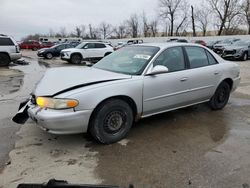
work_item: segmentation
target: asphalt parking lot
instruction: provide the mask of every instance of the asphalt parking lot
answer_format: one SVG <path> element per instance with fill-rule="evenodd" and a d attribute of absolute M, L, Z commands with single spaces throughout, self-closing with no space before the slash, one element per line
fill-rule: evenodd
<path fill-rule="evenodd" d="M 15 188 L 19 183 L 28 182 L 43 183 L 53 178 L 67 180 L 72 183 L 93 184 L 104 184 L 119 185 L 123 187 L 133 184 L 137 187 L 191 187 L 246 188 L 250 188 L 250 106 L 250 60 L 245 62 L 235 62 L 240 65 L 242 80 L 239 88 L 233 93 L 227 106 L 221 111 L 212 111 L 204 104 L 170 112 L 144 119 L 135 124 L 127 138 L 115 144 L 109 145 L 99 145 L 87 135 L 77 135 L 59 136 L 51 135 L 41 130 L 31 121 L 20 127 L 10 120 L 15 113 L 20 102 L 26 98 L 47 69 L 51 67 L 72 66 L 57 59 L 49 60 L 38 59 L 33 51 L 23 51 L 24 58 L 28 65 L 12 65 L 8 68 L 0 68 L 0 104 L 1 108 L 0 121 L 0 188 Z"/>

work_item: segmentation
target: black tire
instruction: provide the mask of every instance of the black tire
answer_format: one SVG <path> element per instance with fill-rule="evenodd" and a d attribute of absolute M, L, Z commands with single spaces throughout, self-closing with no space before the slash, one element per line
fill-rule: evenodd
<path fill-rule="evenodd" d="M 34 51 L 37 51 L 37 47 L 35 47 L 31 49 Z"/>
<path fill-rule="evenodd" d="M 247 61 L 248 59 L 248 54 L 249 53 L 245 52 L 244 53 L 242 56 L 241 60 L 243 61 Z"/>
<path fill-rule="evenodd" d="M 6 54 L 0 54 L 0 66 L 8 66 L 9 65 L 11 61 L 8 55 Z"/>
<path fill-rule="evenodd" d="M 46 59 L 52 59 L 53 58 L 53 54 L 51 53 L 47 53 L 45 56 Z"/>
<path fill-rule="evenodd" d="M 231 91 L 229 84 L 226 82 L 222 82 L 218 87 L 216 90 L 216 91 L 214 95 L 210 100 L 209 104 L 212 110 L 220 110 L 224 108 L 228 102 L 230 95 L 230 89 Z"/>
<path fill-rule="evenodd" d="M 82 60 L 82 59 L 81 55 L 77 54 L 73 54 L 70 59 L 70 62 L 74 64 L 80 64 Z"/>
<path fill-rule="evenodd" d="M 133 124 L 133 113 L 131 108 L 128 103 L 122 100 L 116 99 L 111 99 L 107 101 L 98 106 L 93 115 L 91 118 L 90 125 L 89 129 L 91 134 L 95 139 L 101 143 L 105 144 L 109 144 L 114 143 L 121 140 L 121 139 L 125 138 Z"/>

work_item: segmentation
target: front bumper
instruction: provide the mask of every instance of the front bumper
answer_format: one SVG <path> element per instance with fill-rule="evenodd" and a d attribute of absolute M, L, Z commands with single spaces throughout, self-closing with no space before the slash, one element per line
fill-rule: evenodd
<path fill-rule="evenodd" d="M 231 92 L 235 91 L 239 85 L 241 80 L 241 79 L 240 75 L 239 77 L 233 79 L 233 84 Z"/>
<path fill-rule="evenodd" d="M 221 57 L 225 59 L 235 59 L 236 60 L 242 58 L 243 54 L 239 53 L 234 53 L 236 54 L 222 54 L 222 56 Z"/>
<path fill-rule="evenodd" d="M 61 55 L 60 55 L 62 60 L 66 60 L 66 61 L 70 60 L 70 54 L 69 54 L 66 52 L 62 52 Z"/>
<path fill-rule="evenodd" d="M 42 129 L 50 133 L 55 134 L 69 134 L 82 133 L 87 132 L 89 121 L 92 111 L 92 110 L 73 111 L 75 109 L 58 110 L 42 108 L 38 107 L 40 106 L 35 105 L 29 101 L 26 106 L 27 110 L 23 113 L 27 113 L 30 118 Z"/>

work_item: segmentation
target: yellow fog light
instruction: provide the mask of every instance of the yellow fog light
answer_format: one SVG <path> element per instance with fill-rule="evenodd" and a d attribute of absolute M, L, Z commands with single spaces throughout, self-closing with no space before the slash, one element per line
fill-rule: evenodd
<path fill-rule="evenodd" d="M 72 108 L 76 107 L 78 105 L 78 101 L 73 99 L 61 99 L 45 97 L 37 97 L 36 100 L 37 105 L 44 108 L 61 109 L 65 109 Z"/>

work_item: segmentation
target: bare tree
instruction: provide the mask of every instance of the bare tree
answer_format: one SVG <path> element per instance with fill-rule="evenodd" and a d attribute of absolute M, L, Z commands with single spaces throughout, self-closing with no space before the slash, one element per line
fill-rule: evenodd
<path fill-rule="evenodd" d="M 239 0 L 207 0 L 209 4 L 211 9 L 214 13 L 216 17 L 218 20 L 218 25 L 217 23 L 218 29 L 218 35 L 220 36 L 225 28 L 227 23 L 229 26 L 231 22 L 231 21 L 235 19 L 233 18 L 240 14 Z"/>
<path fill-rule="evenodd" d="M 145 12 L 143 12 L 142 17 L 143 28 L 141 29 L 143 29 L 143 33 L 144 37 L 148 37 L 150 35 L 149 30 L 150 32 L 150 26 L 147 19 Z"/>
<path fill-rule="evenodd" d="M 121 23 L 120 25 L 114 28 L 113 32 L 115 33 L 116 37 L 117 38 L 122 39 L 120 38 L 125 38 L 126 36 L 126 23 Z"/>
<path fill-rule="evenodd" d="M 104 39 L 105 39 L 112 34 L 112 28 L 111 24 L 105 23 L 107 22 L 102 22 L 100 25 L 99 29 L 101 34 L 103 38 Z"/>
<path fill-rule="evenodd" d="M 133 38 L 137 38 L 138 37 L 139 29 L 139 20 L 137 14 L 132 14 L 127 22 L 128 27 L 128 31 L 129 33 Z"/>
<path fill-rule="evenodd" d="M 156 18 L 154 21 L 153 19 L 150 23 L 149 27 L 153 37 L 157 37 L 156 36 L 158 32 L 158 21 Z"/>
<path fill-rule="evenodd" d="M 196 31 L 195 20 L 194 12 L 194 8 L 195 7 L 191 6 L 191 13 L 192 25 L 193 33 L 193 37 L 197 36 L 196 35 Z"/>
<path fill-rule="evenodd" d="M 164 19 L 168 19 L 170 22 L 170 36 L 173 36 L 174 30 L 174 23 L 179 17 L 179 11 L 181 11 L 183 7 L 187 6 L 186 1 L 184 0 L 159 0 L 160 16 L 161 17 Z M 182 21 L 180 22 L 183 22 L 183 18 Z"/>
<path fill-rule="evenodd" d="M 245 21 L 248 27 L 248 34 L 250 34 L 250 0 L 243 0 L 242 5 L 241 9 L 242 7 L 242 14 L 244 15 Z"/>
<path fill-rule="evenodd" d="M 82 33 L 81 27 L 80 26 L 76 26 L 75 29 L 76 37 L 79 37 L 77 38 L 81 37 Z"/>
<path fill-rule="evenodd" d="M 211 19 L 211 10 L 209 10 L 209 8 L 205 5 L 201 6 L 196 12 L 195 14 L 196 24 L 197 22 L 196 26 L 202 31 L 202 35 L 205 36 L 206 36 L 207 30 L 208 27 Z"/>
<path fill-rule="evenodd" d="M 57 33 L 61 35 L 61 37 L 66 37 L 67 36 L 67 32 L 65 27 L 60 27 L 59 33 Z"/>
<path fill-rule="evenodd" d="M 187 5 L 185 6 L 183 6 L 181 11 L 179 12 L 180 18 L 179 17 L 180 22 L 176 25 L 176 29 L 175 34 L 177 36 L 182 35 L 181 32 L 182 34 L 185 30 L 186 33 L 186 28 L 187 28 L 189 24 L 188 21 L 188 9 L 189 5 L 188 7 L 186 2 L 185 4 Z"/>
<path fill-rule="evenodd" d="M 96 39 L 100 38 L 99 37 L 98 34 L 99 36 L 98 29 L 95 28 L 91 25 L 93 24 L 89 24 L 89 36 L 85 38 Z"/>

